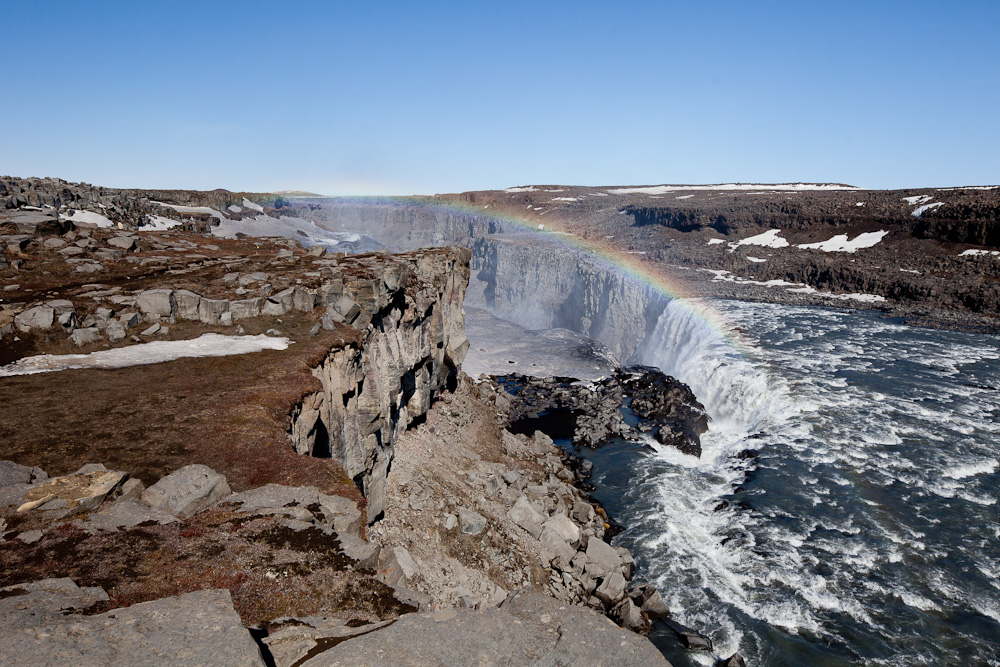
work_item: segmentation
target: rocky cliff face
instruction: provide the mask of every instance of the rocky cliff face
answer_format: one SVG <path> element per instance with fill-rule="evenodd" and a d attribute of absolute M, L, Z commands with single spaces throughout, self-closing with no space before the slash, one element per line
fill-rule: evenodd
<path fill-rule="evenodd" d="M 470 306 L 489 309 L 499 317 L 513 321 L 527 328 L 539 329 L 556 327 L 570 329 L 605 344 L 620 362 L 626 361 L 645 337 L 662 310 L 664 303 L 649 286 L 631 281 L 622 274 L 606 270 L 590 262 L 582 261 L 578 254 L 556 246 L 529 243 L 494 236 L 472 240 L 472 269 L 467 299 Z"/>
<path fill-rule="evenodd" d="M 291 432 L 294 448 L 301 454 L 337 459 L 368 500 L 368 522 L 378 520 L 384 512 L 386 479 L 393 458 L 395 442 L 408 427 L 425 415 L 435 397 L 455 382 L 457 371 L 469 345 L 464 333 L 462 305 L 468 276 L 469 250 L 452 248 L 445 251 L 430 251 L 404 256 L 384 256 L 370 264 L 370 274 L 347 277 L 345 287 L 371 319 L 360 345 L 333 350 L 313 372 L 324 388 L 306 397 L 293 414 Z"/>

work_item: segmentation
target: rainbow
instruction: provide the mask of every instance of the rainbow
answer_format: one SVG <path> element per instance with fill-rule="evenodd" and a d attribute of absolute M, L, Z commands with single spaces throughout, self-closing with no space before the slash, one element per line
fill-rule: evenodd
<path fill-rule="evenodd" d="M 598 241 L 581 237 L 555 226 L 543 225 L 536 219 L 530 219 L 523 215 L 459 201 L 418 197 L 374 197 L 348 199 L 374 204 L 393 204 L 422 208 L 430 212 L 442 212 L 458 215 L 492 219 L 509 228 L 532 235 L 534 239 L 576 252 L 587 258 L 598 266 L 640 286 L 647 287 L 666 300 L 679 300 L 677 304 L 689 311 L 711 336 L 722 340 L 742 356 L 747 357 L 750 347 L 708 302 L 686 288 L 681 281 L 672 278 L 652 263 L 643 260 L 644 254 L 625 252 L 604 239 Z"/>

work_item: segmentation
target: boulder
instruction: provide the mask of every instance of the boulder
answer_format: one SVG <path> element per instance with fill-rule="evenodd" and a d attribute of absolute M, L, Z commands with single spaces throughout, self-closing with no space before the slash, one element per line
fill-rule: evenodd
<path fill-rule="evenodd" d="M 630 596 L 637 605 L 651 618 L 670 618 L 670 613 L 669 608 L 656 588 L 650 584 L 643 583 L 635 586 L 629 592 Z"/>
<path fill-rule="evenodd" d="M 675 635 L 685 648 L 695 650 L 703 650 L 711 652 L 713 647 L 711 639 L 692 629 L 679 623 L 666 619 L 661 620 Z"/>
<path fill-rule="evenodd" d="M 535 510 L 531 505 L 526 496 L 521 495 L 510 510 L 508 510 L 508 517 L 518 525 L 534 537 L 538 539 L 542 530 L 541 525 L 545 518 Z"/>
<path fill-rule="evenodd" d="M 391 664 L 401 667 L 414 667 L 428 665 L 571 665 L 575 667 L 594 667 L 612 665 L 616 667 L 668 667 L 669 663 L 648 639 L 619 627 L 608 619 L 584 607 L 562 603 L 538 591 L 524 589 L 508 597 L 500 607 L 491 609 L 441 609 L 405 615 L 393 623 L 343 641 L 337 640 L 325 642 L 326 650 L 297 660 L 294 664 L 304 667 L 343 665 Z"/>
<path fill-rule="evenodd" d="M 614 571 L 604 579 L 595 591 L 595 596 L 599 598 L 606 606 L 612 606 L 622 599 L 625 595 L 627 582 L 620 572 Z"/>
<path fill-rule="evenodd" d="M 202 323 L 210 325 L 218 325 L 222 324 L 222 317 L 229 309 L 229 301 L 222 299 L 214 299 L 202 298 L 199 303 L 198 310 L 199 316 L 198 318 Z"/>
<path fill-rule="evenodd" d="M 15 316 L 14 322 L 19 330 L 26 333 L 34 329 L 43 330 L 51 328 L 55 321 L 55 311 L 50 305 L 40 305 L 28 309 Z"/>
<path fill-rule="evenodd" d="M 124 327 L 120 321 L 116 320 L 110 320 L 105 330 L 105 332 L 110 342 L 115 343 L 122 341 L 126 336 L 126 332 Z"/>
<path fill-rule="evenodd" d="M 717 667 L 746 667 L 745 661 L 739 653 L 735 653 L 728 658 L 718 663 Z"/>
<path fill-rule="evenodd" d="M 572 518 L 580 524 L 588 524 L 593 520 L 595 513 L 592 505 L 584 500 L 577 498 L 574 502 L 572 510 Z"/>
<path fill-rule="evenodd" d="M 100 341 L 103 338 L 100 331 L 97 327 L 91 327 L 89 328 L 77 329 L 73 331 L 70 337 L 74 344 L 80 347 Z"/>
<path fill-rule="evenodd" d="M 312 312 L 316 305 L 316 294 L 305 288 L 300 286 L 293 287 L 292 299 L 293 307 L 298 310 L 304 312 Z"/>
<path fill-rule="evenodd" d="M 189 290 L 178 290 L 174 294 L 177 311 L 176 316 L 180 319 L 192 321 L 199 321 L 199 305 L 201 300 L 201 296 Z"/>
<path fill-rule="evenodd" d="M 559 514 L 543 524 L 543 529 L 550 529 L 557 533 L 566 542 L 574 545 L 578 543 L 581 535 L 579 527 L 565 515 Z"/>
<path fill-rule="evenodd" d="M 539 539 L 544 548 L 551 552 L 555 558 L 559 558 L 568 561 L 573 558 L 576 552 L 560 534 L 548 527 L 543 527 L 539 537 Z"/>
<path fill-rule="evenodd" d="M 181 518 L 186 518 L 230 495 L 230 488 L 224 476 L 201 464 L 192 464 L 179 469 L 163 478 L 142 492 L 142 500 L 151 507 L 164 509 Z"/>
<path fill-rule="evenodd" d="M 288 288 L 277 293 L 270 295 L 265 301 L 261 309 L 261 314 L 271 316 L 282 316 L 291 310 L 292 306 L 292 296 L 295 288 Z"/>
<path fill-rule="evenodd" d="M 41 469 L 37 467 L 24 466 L 8 460 L 2 460 L 0 463 L 0 487 L 9 486 L 17 484 L 31 484 L 48 479 L 48 475 Z"/>
<path fill-rule="evenodd" d="M 588 572 L 597 577 L 603 577 L 613 571 L 619 571 L 621 562 L 619 555 L 615 549 L 602 540 L 593 538 L 588 541 L 586 552 L 587 562 L 586 568 Z"/>
<path fill-rule="evenodd" d="M 133 250 L 136 246 L 134 237 L 128 236 L 121 236 L 108 239 L 106 242 L 110 247 L 128 251 Z"/>
<path fill-rule="evenodd" d="M 649 621 L 631 599 L 626 597 L 615 606 L 611 613 L 612 618 L 618 622 L 621 626 L 639 634 L 648 635 L 651 630 L 651 625 Z"/>
<path fill-rule="evenodd" d="M 309 519 L 322 526 L 331 528 L 340 536 L 342 543 L 348 535 L 359 535 L 361 514 L 354 503 L 344 497 L 322 494 L 314 487 L 294 487 L 276 484 L 270 484 L 229 496 L 226 500 L 226 504 L 234 504 L 238 506 L 238 511 L 262 515 L 283 515 L 298 519 Z"/>
<path fill-rule="evenodd" d="M 137 297 L 135 305 L 141 312 L 148 316 L 159 317 L 168 317 L 176 316 L 177 312 L 177 308 L 174 293 L 168 289 L 155 289 L 141 292 Z"/>
<path fill-rule="evenodd" d="M 230 303 L 230 312 L 233 321 L 237 321 L 256 317 L 261 314 L 261 309 L 264 298 L 251 298 L 249 299 L 235 300 Z"/>
<path fill-rule="evenodd" d="M 459 509 L 458 516 L 460 529 L 462 533 L 472 535 L 477 535 L 485 529 L 486 523 L 485 517 L 471 510 L 465 509 Z"/>

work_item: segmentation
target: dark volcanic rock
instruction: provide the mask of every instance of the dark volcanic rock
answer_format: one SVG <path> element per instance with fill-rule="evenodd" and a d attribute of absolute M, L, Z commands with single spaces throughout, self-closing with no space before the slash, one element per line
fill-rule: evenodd
<path fill-rule="evenodd" d="M 652 367 L 633 366 L 617 370 L 612 376 L 591 384 L 583 383 L 573 378 L 535 378 L 518 374 L 510 374 L 500 378 L 500 382 L 512 395 L 510 418 L 512 431 L 527 433 L 542 429 L 551 437 L 572 438 L 574 444 L 595 447 L 612 437 L 636 438 L 635 430 L 625 422 L 622 407 L 629 408 L 638 420 L 638 431 L 652 434 L 662 444 L 674 446 L 687 454 L 701 456 L 700 436 L 708 428 L 708 416 L 688 386 Z"/>

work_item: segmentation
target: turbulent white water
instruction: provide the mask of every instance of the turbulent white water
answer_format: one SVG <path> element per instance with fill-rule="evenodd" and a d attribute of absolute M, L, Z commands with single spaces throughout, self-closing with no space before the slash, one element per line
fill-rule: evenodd
<path fill-rule="evenodd" d="M 687 304 L 671 302 L 638 358 L 688 382 L 713 418 L 700 460 L 657 445 L 650 455 L 623 444 L 594 454 L 600 495 L 628 529 L 619 539 L 636 554 L 641 576 L 656 582 L 680 620 L 713 637 L 720 656 L 739 650 L 752 664 L 995 664 L 1000 647 L 1000 516 L 997 505 L 1000 459 L 998 396 L 1000 357 L 996 337 L 915 329 L 879 320 L 873 314 L 733 302 L 712 303 L 750 345 L 746 356 L 717 335 Z M 710 655 L 668 653 L 675 663 L 712 664 Z M 738 456 L 747 450 L 759 451 L 758 457 Z"/>

